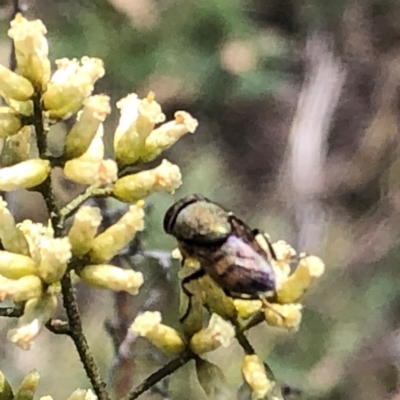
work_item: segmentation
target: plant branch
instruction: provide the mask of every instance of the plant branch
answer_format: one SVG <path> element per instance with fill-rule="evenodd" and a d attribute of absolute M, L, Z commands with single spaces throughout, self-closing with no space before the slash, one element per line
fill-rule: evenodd
<path fill-rule="evenodd" d="M 89 186 L 84 192 L 75 198 L 69 203 L 60 210 L 59 214 L 60 218 L 58 222 L 58 228 L 61 229 L 66 219 L 70 216 L 77 210 L 79 206 L 91 197 L 100 196 L 102 197 L 111 194 L 111 189 L 97 186 Z"/>
<path fill-rule="evenodd" d="M 62 287 L 63 303 L 68 318 L 70 329 L 69 335 L 74 343 L 86 373 L 99 400 L 109 400 L 109 396 L 107 392 L 105 382 L 101 379 L 100 372 L 90 351 L 89 346 L 83 331 L 81 320 L 73 290 L 70 273 L 67 273 L 61 280 Z"/>
<path fill-rule="evenodd" d="M 133 400 L 137 399 L 140 395 L 148 390 L 157 383 L 183 366 L 191 360 L 197 357 L 195 354 L 190 351 L 186 351 L 176 358 L 172 360 L 147 378 L 139 385 L 135 388 L 125 397 L 121 400 Z"/>
<path fill-rule="evenodd" d="M 75 346 L 86 373 L 91 383 L 98 400 L 109 400 L 109 396 L 106 389 L 106 385 L 101 378 L 100 372 L 91 352 L 86 338 L 84 334 L 76 300 L 74 294 L 73 288 L 69 271 L 68 270 L 61 280 L 62 296 L 63 304 L 66 311 L 68 322 L 65 324 L 60 324 L 55 321 L 49 321 L 45 326 L 51 331 L 58 334 L 68 334 L 71 338 Z M 41 93 L 38 89 L 33 97 L 34 111 L 33 122 L 36 133 L 36 140 L 40 159 L 48 159 L 47 139 L 48 127 L 47 121 L 43 117 L 41 98 Z M 45 181 L 38 187 L 43 196 L 48 210 L 55 237 L 60 237 L 63 231 L 65 218 L 58 208 L 54 197 L 51 178 L 51 173 Z M 78 202 L 76 209 L 82 202 Z"/>
<path fill-rule="evenodd" d="M 47 136 L 48 130 L 46 127 L 42 112 L 41 97 L 40 93 L 35 93 L 32 99 L 34 105 L 33 126 L 34 124 L 36 135 L 36 140 L 40 159 L 46 159 L 47 147 Z M 57 207 L 52 189 L 51 176 L 51 172 L 49 174 L 42 184 L 38 187 L 44 198 L 49 214 L 53 229 L 56 229 L 59 221 L 58 214 L 58 207 Z M 55 232 L 55 236 L 58 236 L 59 232 Z"/>
<path fill-rule="evenodd" d="M 8 307 L 0 307 L 0 317 L 4 317 L 17 318 L 21 317 L 23 314 L 23 308 L 22 308 L 15 306 L 12 306 Z"/>
<path fill-rule="evenodd" d="M 71 329 L 70 331 L 69 325 L 66 321 L 62 321 L 57 319 L 50 319 L 45 325 L 46 328 L 51 332 L 55 334 L 62 335 L 66 335 L 71 336 Z"/>
<path fill-rule="evenodd" d="M 255 354 L 255 350 L 254 349 L 248 340 L 243 331 L 237 328 L 236 331 L 236 338 L 238 341 L 238 342 L 243 349 L 246 355 L 253 355 Z"/>

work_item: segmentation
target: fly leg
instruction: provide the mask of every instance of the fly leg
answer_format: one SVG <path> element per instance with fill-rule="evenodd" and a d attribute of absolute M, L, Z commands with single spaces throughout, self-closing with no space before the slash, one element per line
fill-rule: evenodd
<path fill-rule="evenodd" d="M 181 323 L 185 323 L 184 322 L 189 315 L 192 309 L 192 301 L 193 293 L 192 293 L 187 289 L 186 285 L 193 281 L 198 279 L 204 276 L 205 274 L 204 270 L 202 269 L 198 269 L 192 274 L 187 276 L 182 279 L 181 284 L 182 292 L 187 296 L 188 300 L 188 304 L 187 308 L 184 313 L 179 319 Z"/>

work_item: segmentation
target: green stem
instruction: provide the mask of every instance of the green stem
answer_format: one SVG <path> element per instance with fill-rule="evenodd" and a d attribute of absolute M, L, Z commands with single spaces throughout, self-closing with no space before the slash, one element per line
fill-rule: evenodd
<path fill-rule="evenodd" d="M 58 228 L 60 229 L 63 227 L 65 220 L 75 212 L 79 207 L 83 203 L 87 200 L 92 197 L 100 197 L 107 196 L 111 194 L 111 188 L 107 188 L 96 186 L 90 186 L 81 194 L 75 198 L 68 204 L 60 210 L 59 215 Z"/>

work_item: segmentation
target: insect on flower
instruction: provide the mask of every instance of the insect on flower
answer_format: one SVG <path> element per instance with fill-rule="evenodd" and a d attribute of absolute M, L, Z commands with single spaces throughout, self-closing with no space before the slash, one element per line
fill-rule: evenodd
<path fill-rule="evenodd" d="M 275 279 L 274 272 L 269 260 L 276 257 L 272 247 L 268 241 L 269 253 L 261 247 L 256 238 L 259 232 L 250 228 L 240 219 L 217 204 L 200 195 L 194 194 L 181 199 L 175 203 L 168 209 L 164 218 L 164 230 L 176 238 L 182 257 L 182 264 L 188 257 L 197 259 L 200 264 L 200 269 L 182 280 L 182 290 L 190 296 L 185 289 L 185 284 L 206 274 L 212 278 L 224 291 L 228 296 L 236 298 L 257 299 L 261 297 L 272 297 L 275 292 Z"/>

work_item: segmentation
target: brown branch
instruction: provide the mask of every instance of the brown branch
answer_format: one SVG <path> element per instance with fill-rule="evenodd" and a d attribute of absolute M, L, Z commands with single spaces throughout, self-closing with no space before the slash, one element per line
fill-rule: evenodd
<path fill-rule="evenodd" d="M 23 314 L 23 308 L 22 308 L 15 306 L 12 306 L 8 307 L 0 307 L 0 317 L 4 317 L 17 318 L 21 317 Z"/>
<path fill-rule="evenodd" d="M 125 397 L 121 400 L 133 400 L 137 399 L 140 395 L 148 390 L 153 386 L 163 379 L 171 374 L 183 366 L 191 360 L 197 357 L 193 352 L 187 351 L 171 361 L 155 372 L 147 378 L 140 384 L 135 388 Z"/>
<path fill-rule="evenodd" d="M 73 290 L 70 274 L 69 272 L 61 279 L 63 304 L 66 311 L 69 323 L 70 329 L 69 335 L 74 343 L 86 373 L 99 400 L 109 400 L 109 396 L 106 389 L 106 384 L 101 378 L 100 372 L 91 352 L 86 338 L 83 331 L 81 320 Z"/>
<path fill-rule="evenodd" d="M 46 328 L 51 332 L 55 334 L 62 335 L 66 335 L 71 336 L 71 329 L 70 331 L 69 325 L 66 321 L 62 321 L 57 319 L 50 319 L 45 325 Z"/>
<path fill-rule="evenodd" d="M 243 349 L 246 355 L 254 355 L 255 351 L 253 347 L 248 340 L 244 333 L 237 324 L 235 330 L 235 335 L 238 342 Z"/>

